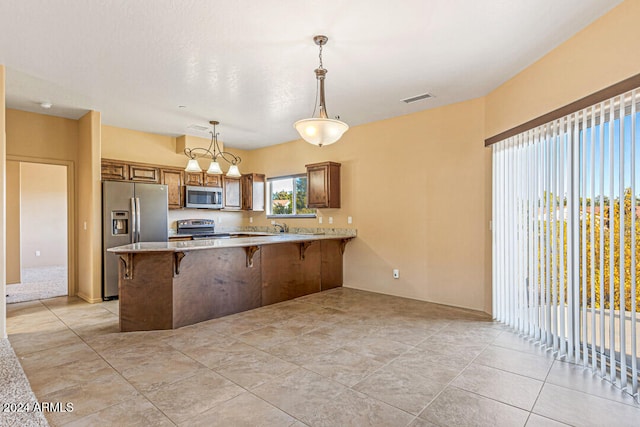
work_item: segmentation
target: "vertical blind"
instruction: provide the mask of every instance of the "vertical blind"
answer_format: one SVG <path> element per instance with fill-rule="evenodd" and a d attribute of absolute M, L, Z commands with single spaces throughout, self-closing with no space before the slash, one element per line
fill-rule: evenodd
<path fill-rule="evenodd" d="M 588 366 L 622 389 L 638 398 L 638 360 L 640 356 L 640 295 L 638 259 L 640 255 L 640 174 L 635 169 L 640 160 L 640 90 L 634 90 L 512 137 L 493 145 L 493 311 L 494 317 L 549 347 L 561 358 Z"/>

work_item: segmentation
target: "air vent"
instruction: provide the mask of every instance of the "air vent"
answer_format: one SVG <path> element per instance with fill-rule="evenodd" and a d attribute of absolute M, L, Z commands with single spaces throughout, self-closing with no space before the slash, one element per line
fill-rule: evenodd
<path fill-rule="evenodd" d="M 411 103 L 419 101 L 425 99 L 431 98 L 434 96 L 433 95 L 428 93 L 424 93 L 424 94 L 419 95 L 404 99 L 402 101 L 408 104 Z"/>
<path fill-rule="evenodd" d="M 187 126 L 187 129 L 193 130 L 201 132 L 206 132 L 210 130 L 210 128 L 209 126 L 205 126 L 194 124 Z"/>

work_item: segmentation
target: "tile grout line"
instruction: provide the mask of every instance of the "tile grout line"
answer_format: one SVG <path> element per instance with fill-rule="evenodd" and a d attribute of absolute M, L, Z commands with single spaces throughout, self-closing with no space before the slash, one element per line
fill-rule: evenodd
<path fill-rule="evenodd" d="M 152 402 L 147 397 L 144 393 L 128 381 L 109 361 L 105 359 L 99 351 L 98 351 L 88 342 L 81 336 L 68 324 L 61 318 L 45 303 L 42 304 L 48 309 L 72 332 L 86 345 L 103 361 L 119 376 L 137 392 L 139 396 L 143 398 L 148 402 L 167 418 L 171 423 L 177 426 L 177 424 Z M 95 414 L 123 403 L 123 401 L 118 402 L 81 417 L 71 422 L 74 422 L 86 418 Z M 108 313 L 115 315 L 116 314 L 109 310 L 105 309 Z"/>

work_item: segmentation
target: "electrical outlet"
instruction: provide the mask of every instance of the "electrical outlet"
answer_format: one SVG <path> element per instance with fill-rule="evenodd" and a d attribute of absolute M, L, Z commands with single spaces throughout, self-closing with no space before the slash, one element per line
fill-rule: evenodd
<path fill-rule="evenodd" d="M 347 220 L 348 224 L 352 224 L 352 217 L 350 216 L 348 216 Z"/>
<path fill-rule="evenodd" d="M 395 279 L 399 279 L 399 269 L 393 269 L 393 278 Z"/>
<path fill-rule="evenodd" d="M 41 252 L 38 250 L 35 251 L 35 256 L 38 257 L 41 255 Z"/>
<path fill-rule="evenodd" d="M 322 224 L 323 222 L 323 218 L 322 217 L 318 217 L 319 224 Z"/>
<path fill-rule="evenodd" d="M 328 224 L 333 224 L 333 217 L 329 217 L 328 222 L 330 223 Z"/>
<path fill-rule="evenodd" d="M 253 223 L 253 219 L 251 216 L 249 219 L 249 223 Z"/>

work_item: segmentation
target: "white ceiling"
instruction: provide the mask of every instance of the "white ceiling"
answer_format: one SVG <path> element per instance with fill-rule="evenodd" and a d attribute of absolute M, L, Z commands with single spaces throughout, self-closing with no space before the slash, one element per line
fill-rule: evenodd
<path fill-rule="evenodd" d="M 162 134 L 207 136 L 187 128 L 191 125 L 206 125 L 213 119 L 220 121 L 220 138 L 230 147 L 250 149 L 298 139 L 292 123 L 310 116 L 313 110 L 316 88 L 314 70 L 318 65 L 318 49 L 311 36 L 323 33 L 330 38 L 322 56 L 328 72 L 326 82 L 328 112 L 353 126 L 483 96 L 621 2 L 616 0 L 269 0 L 5 0 L 0 2 L 0 64 L 7 66 L 7 107 L 77 119 L 89 110 L 101 111 L 103 124 Z M 427 92 L 435 97 L 408 105 L 400 100 Z M 43 101 L 53 102 L 53 108 L 44 111 L 39 105 Z"/>

